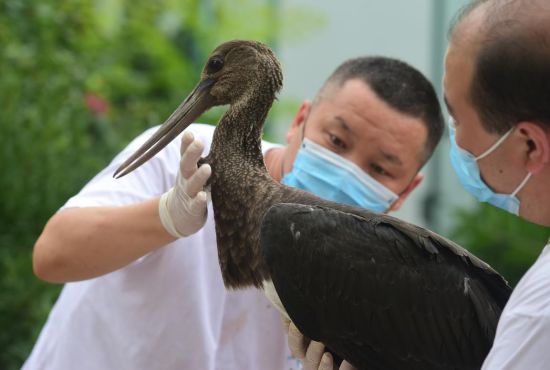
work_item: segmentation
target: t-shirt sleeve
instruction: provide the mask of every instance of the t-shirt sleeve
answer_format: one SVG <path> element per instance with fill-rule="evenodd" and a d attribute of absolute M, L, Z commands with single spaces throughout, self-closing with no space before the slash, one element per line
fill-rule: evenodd
<path fill-rule="evenodd" d="M 499 334 L 491 350 L 482 367 L 483 370 L 497 370 L 528 369 L 532 370 L 541 369 L 548 369 L 550 362 L 550 326 L 547 317 L 541 316 L 533 316 L 514 313 L 507 317 L 507 322 L 503 329 Z"/>
<path fill-rule="evenodd" d="M 483 365 L 482 370 L 543 369 L 549 369 L 550 363 L 550 247 L 547 246 L 537 261 L 522 278 L 516 287 L 500 319 L 493 346 Z"/>
<path fill-rule="evenodd" d="M 147 200 L 160 195 L 173 186 L 179 161 L 179 148 L 181 137 L 180 135 L 150 160 L 134 171 L 119 179 L 115 179 L 113 175 L 117 168 L 132 154 L 156 131 L 157 126 L 146 131 L 135 139 L 124 149 L 76 195 L 69 199 L 61 209 L 76 207 L 115 206 L 127 205 Z"/>

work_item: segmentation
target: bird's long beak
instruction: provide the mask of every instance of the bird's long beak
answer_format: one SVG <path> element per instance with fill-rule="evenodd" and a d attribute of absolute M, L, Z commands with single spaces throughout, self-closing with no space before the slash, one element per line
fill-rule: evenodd
<path fill-rule="evenodd" d="M 116 170 L 113 176 L 119 178 L 129 173 L 140 166 L 151 158 L 163 148 L 179 134 L 192 123 L 204 112 L 208 109 L 213 106 L 214 99 L 209 93 L 214 82 L 213 80 L 205 79 L 200 82 L 190 94 L 152 136 L 131 156 Z"/>

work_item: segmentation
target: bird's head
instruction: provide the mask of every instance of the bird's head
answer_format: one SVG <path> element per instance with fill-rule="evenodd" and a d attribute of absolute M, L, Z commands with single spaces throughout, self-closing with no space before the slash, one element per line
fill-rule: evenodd
<path fill-rule="evenodd" d="M 280 65 L 270 48 L 260 42 L 240 40 L 234 40 L 222 44 L 215 49 L 208 59 L 201 75 L 201 81 L 211 84 L 209 93 L 215 100 L 215 105 L 234 104 L 241 100 L 247 100 L 252 94 L 264 93 L 273 96 L 282 88 L 282 73 Z"/>
<path fill-rule="evenodd" d="M 219 45 L 209 57 L 203 69 L 199 83 L 188 96 L 163 124 L 151 138 L 147 141 L 116 170 L 114 177 L 121 177 L 137 168 L 155 155 L 203 113 L 214 106 L 244 103 L 252 97 L 262 94 L 266 94 L 273 99 L 282 86 L 282 71 L 279 63 L 273 52 L 265 45 L 259 42 L 243 40 L 233 40 Z"/>

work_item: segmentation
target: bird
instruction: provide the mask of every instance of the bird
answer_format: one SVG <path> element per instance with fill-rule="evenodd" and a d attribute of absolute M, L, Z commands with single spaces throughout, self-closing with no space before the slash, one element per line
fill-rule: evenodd
<path fill-rule="evenodd" d="M 199 163 L 209 163 L 213 170 L 207 185 L 210 189 L 214 215 L 219 263 L 225 285 L 230 289 L 240 289 L 252 286 L 263 290 L 282 314 L 288 317 L 306 337 L 324 343 L 331 352 L 360 369 L 479 369 L 492 344 L 500 314 L 510 295 L 511 288 L 503 277 L 486 263 L 455 243 L 431 231 L 387 215 L 352 206 L 331 202 L 299 189 L 291 188 L 272 179 L 266 169 L 261 149 L 261 138 L 266 117 L 282 86 L 283 76 L 281 66 L 272 50 L 263 43 L 249 40 L 234 40 L 221 43 L 209 56 L 196 87 L 154 134 L 116 170 L 114 177 L 124 176 L 146 162 L 212 106 L 229 105 L 216 127 L 210 151 Z"/>

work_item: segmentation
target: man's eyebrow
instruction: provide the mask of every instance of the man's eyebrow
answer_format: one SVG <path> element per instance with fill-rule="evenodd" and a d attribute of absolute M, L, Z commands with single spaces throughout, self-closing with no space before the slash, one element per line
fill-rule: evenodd
<path fill-rule="evenodd" d="M 397 156 L 393 154 L 388 153 L 381 150 L 382 151 L 380 151 L 385 159 L 392 163 L 400 166 L 403 165 L 403 164 L 400 158 Z"/>
<path fill-rule="evenodd" d="M 445 94 L 444 96 L 444 102 L 446 107 L 448 111 L 451 115 L 452 116 L 454 116 L 452 107 L 451 106 L 449 103 L 447 98 Z"/>
<path fill-rule="evenodd" d="M 403 165 L 401 159 L 397 156 L 393 154 L 385 152 L 381 150 L 380 152 L 386 160 L 394 164 L 399 166 Z M 339 122 L 342 128 L 352 134 L 354 133 L 344 119 L 340 116 L 335 116 L 334 118 Z"/>
<path fill-rule="evenodd" d="M 336 116 L 333 118 L 339 122 L 341 127 L 345 130 L 352 134 L 353 134 L 353 132 L 349 126 L 344 119 L 340 116 Z"/>

